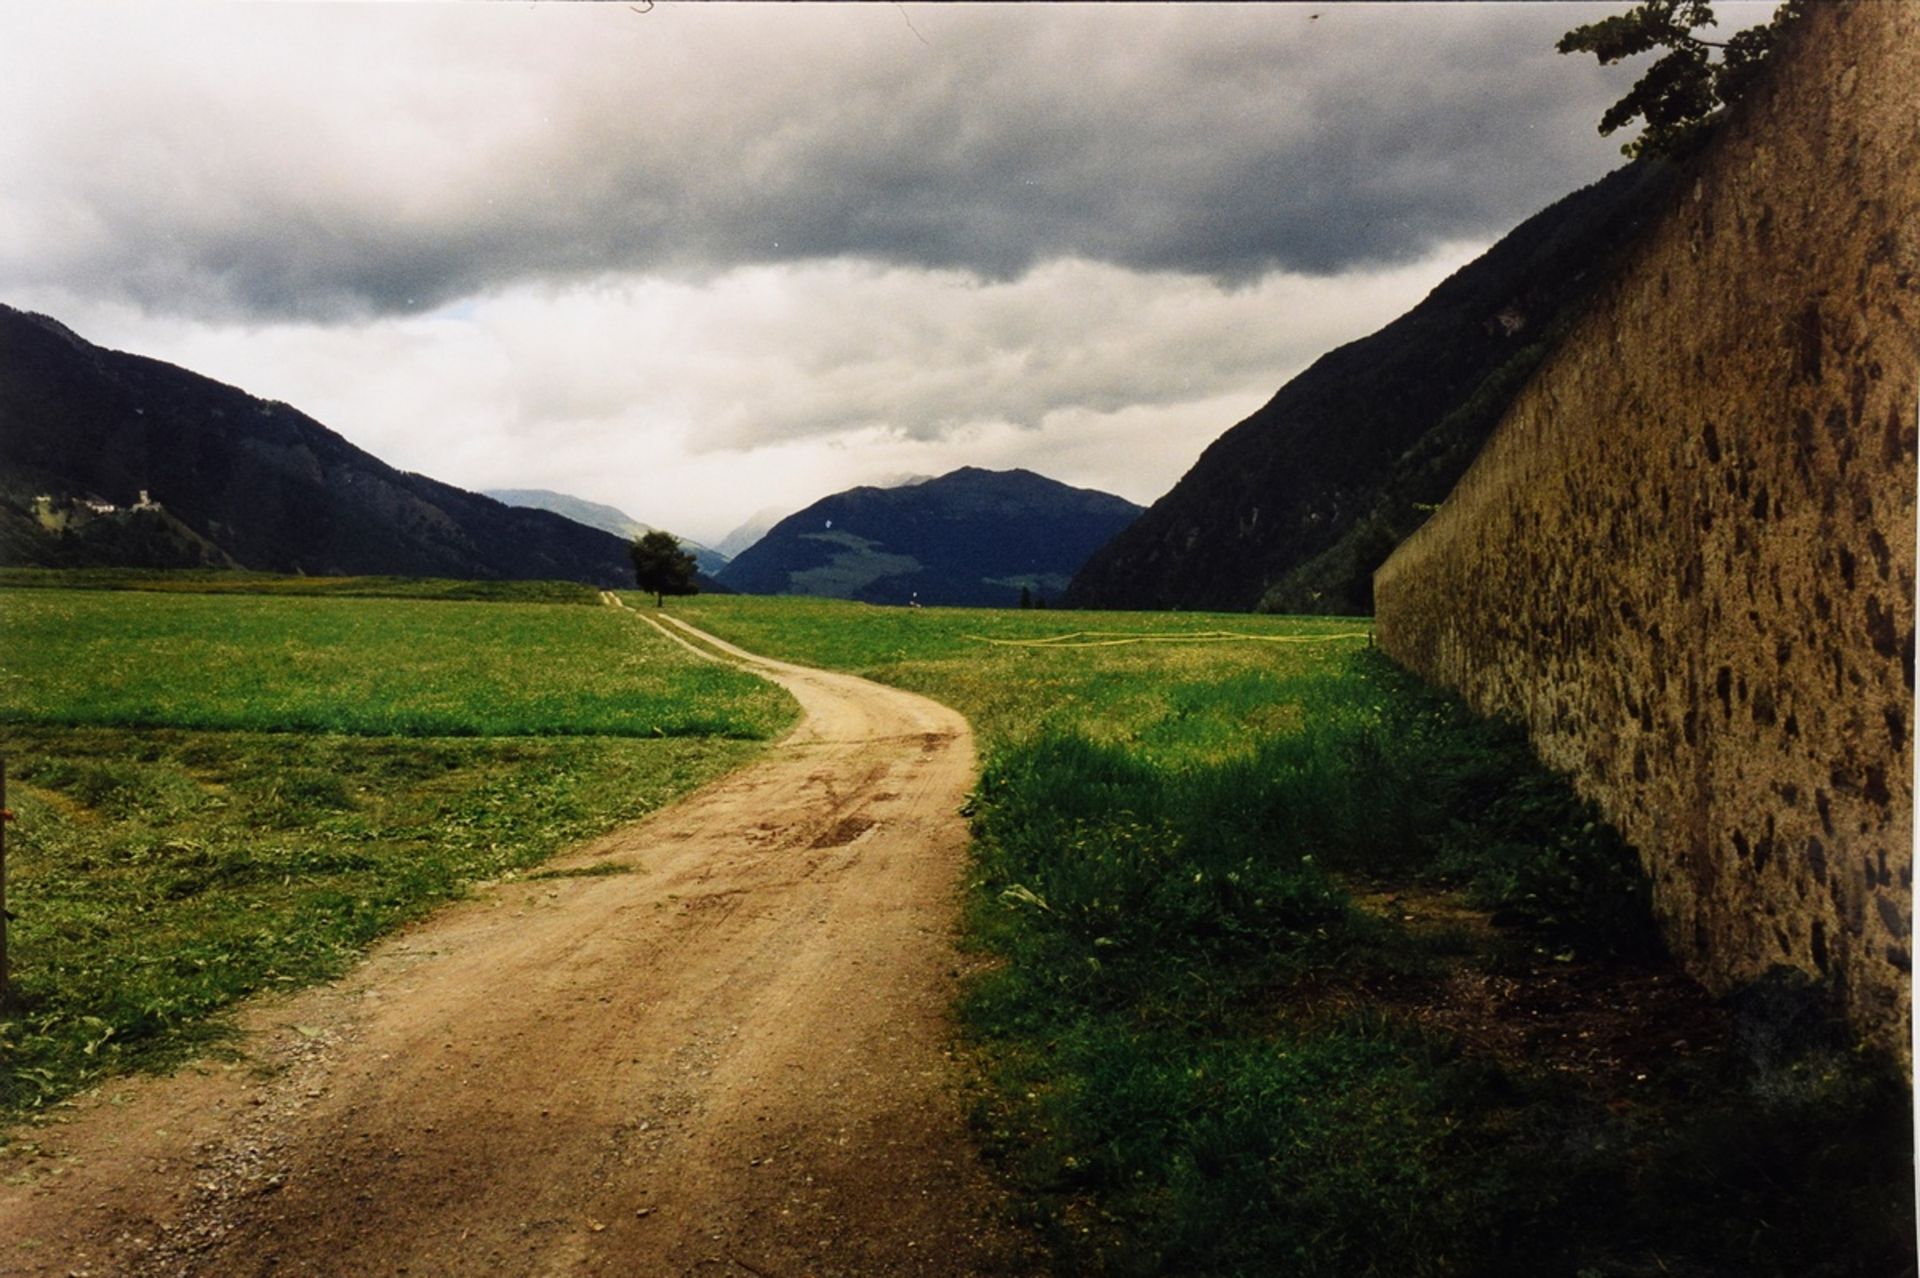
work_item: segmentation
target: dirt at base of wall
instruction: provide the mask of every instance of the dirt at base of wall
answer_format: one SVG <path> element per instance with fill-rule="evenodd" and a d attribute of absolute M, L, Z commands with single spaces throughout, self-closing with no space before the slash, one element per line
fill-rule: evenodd
<path fill-rule="evenodd" d="M 1375 575 L 1378 642 L 1423 677 L 1459 689 L 1478 710 L 1524 720 L 1543 759 L 1568 773 L 1640 850 L 1655 885 L 1656 909 L 1675 952 L 1713 989 L 1727 989 L 1783 962 L 1830 979 L 1862 1035 L 1907 1059 L 1910 1016 L 1916 427 L 1920 349 L 1920 4 L 1864 2 L 1812 6 L 1767 84 L 1735 111 L 1635 260 L 1526 389 L 1448 501 Z"/>

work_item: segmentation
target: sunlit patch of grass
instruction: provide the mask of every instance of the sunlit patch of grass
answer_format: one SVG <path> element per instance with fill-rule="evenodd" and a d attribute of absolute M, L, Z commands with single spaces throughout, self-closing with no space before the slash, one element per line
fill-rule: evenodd
<path fill-rule="evenodd" d="M 138 591 L 179 594 L 260 595 L 296 597 L 375 598 L 592 605 L 600 604 L 600 592 L 593 586 L 571 581 L 486 581 L 388 576 L 354 576 L 328 577 L 222 570 L 97 568 L 78 569 L 0 568 L 0 587 Z"/>
<path fill-rule="evenodd" d="M 566 735 L 775 737 L 798 713 L 787 694 L 751 676 L 695 658 L 622 610 L 561 605 L 14 589 L 0 597 L 0 639 L 7 653 L 0 675 L 0 722 L 434 736 Z"/>
<path fill-rule="evenodd" d="M 1344 670 L 1342 655 L 1366 646 L 1367 622 L 1341 618 L 1305 618 L 1187 613 L 1089 614 L 1053 610 L 907 609 L 816 599 L 701 596 L 673 602 L 669 609 L 752 651 L 848 671 L 929 695 L 962 711 L 989 747 L 1062 727 L 1102 741 L 1127 743 L 1171 762 L 1201 748 L 1222 755 L 1246 751 L 1279 726 L 1298 721 L 1301 695 L 1319 696 Z M 988 640 L 1039 640 L 1093 629 L 1117 635 L 1194 635 L 1194 641 L 1088 648 L 1010 646 Z M 1224 629 L 1259 636 L 1243 644 L 1206 638 Z"/>

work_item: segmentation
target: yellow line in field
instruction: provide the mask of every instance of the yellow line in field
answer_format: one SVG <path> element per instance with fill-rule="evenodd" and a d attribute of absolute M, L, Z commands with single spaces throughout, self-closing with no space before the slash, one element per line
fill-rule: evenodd
<path fill-rule="evenodd" d="M 1238 641 L 1292 644 L 1329 642 L 1352 639 L 1371 639 L 1371 632 L 1345 632 L 1323 635 L 1264 635 L 1225 631 L 1134 634 L 1119 632 L 1080 631 L 1039 639 L 1007 639 L 968 634 L 964 638 L 997 646 L 1012 646 L 1043 649 L 1058 648 L 1087 648 L 1145 643 L 1226 642 Z"/>

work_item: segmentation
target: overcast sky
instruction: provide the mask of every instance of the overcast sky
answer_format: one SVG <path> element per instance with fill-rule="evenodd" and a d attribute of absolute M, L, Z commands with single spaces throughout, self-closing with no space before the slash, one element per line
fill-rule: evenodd
<path fill-rule="evenodd" d="M 1624 4 L 944 5 L 407 4 L 61 5 L 0 7 L 0 301 L 50 313 L 93 341 L 173 361 L 300 408 L 389 462 L 468 487 L 547 487 L 618 505 L 640 519 L 710 542 L 764 507 L 786 512 L 852 483 L 962 466 L 1021 467 L 1149 503 L 1213 440 L 1324 351 L 1387 323 L 1518 221 L 1622 162 L 1594 123 L 1636 74 L 1553 53 L 1559 33 Z M 1721 5 L 1728 31 L 1765 14 Z"/>

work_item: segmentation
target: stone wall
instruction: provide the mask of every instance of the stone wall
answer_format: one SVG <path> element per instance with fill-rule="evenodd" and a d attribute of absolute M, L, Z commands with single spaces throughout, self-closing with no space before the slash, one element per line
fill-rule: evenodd
<path fill-rule="evenodd" d="M 1427 679 L 1460 689 L 1477 710 L 1521 718 L 1545 761 L 1571 774 L 1640 851 L 1655 884 L 1656 909 L 1675 951 L 1709 987 L 1720 991 L 1782 962 L 1832 978 L 1863 1034 L 1905 1058 L 1910 1014 L 1916 428 L 1920 391 L 1920 2 L 1814 5 L 1769 84 L 1736 111 L 1648 242 L 1520 397 L 1446 504 L 1375 575 L 1378 643 Z"/>

